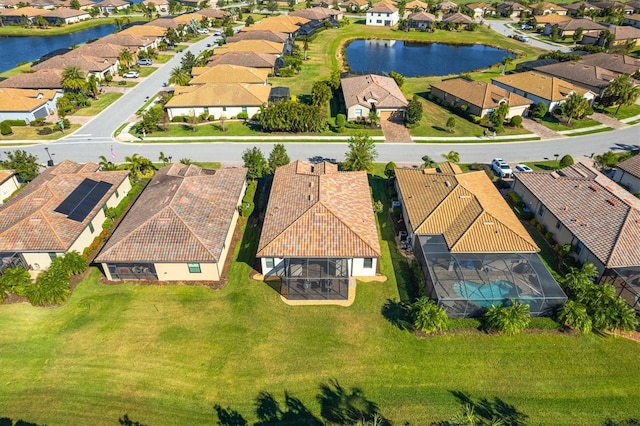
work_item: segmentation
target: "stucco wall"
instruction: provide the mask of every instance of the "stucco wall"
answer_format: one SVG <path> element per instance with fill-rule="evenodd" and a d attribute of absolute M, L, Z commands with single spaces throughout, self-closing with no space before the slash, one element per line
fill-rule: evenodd
<path fill-rule="evenodd" d="M 201 273 L 190 273 L 187 263 L 154 263 L 159 281 L 216 281 L 220 279 L 218 265 L 214 263 L 200 263 Z"/>
<path fill-rule="evenodd" d="M 0 184 L 0 205 L 3 205 L 3 200 L 7 198 L 16 191 L 20 187 L 15 175 L 10 178 L 4 182 Z"/>
<path fill-rule="evenodd" d="M 377 262 L 377 258 L 372 258 L 372 268 L 364 268 L 364 258 L 353 258 L 350 262 L 350 276 L 375 276 L 376 272 Z"/>
<path fill-rule="evenodd" d="M 629 188 L 629 191 L 633 194 L 640 192 L 640 179 L 639 179 L 624 171 L 617 168 L 614 175 L 613 180 Z"/>
<path fill-rule="evenodd" d="M 177 107 L 169 107 L 167 110 L 170 119 L 179 116 L 190 116 L 193 114 L 199 116 L 205 112 L 204 107 L 191 107 L 187 108 Z M 225 107 L 227 111 L 223 111 L 223 107 L 211 106 L 208 109 L 208 113 L 214 116 L 216 120 L 223 116 L 228 118 L 235 117 L 243 111 L 241 106 L 235 107 Z M 260 108 L 259 106 L 247 106 L 246 109 L 249 119 L 259 112 Z"/>
<path fill-rule="evenodd" d="M 30 270 L 39 271 L 48 269 L 51 264 L 51 258 L 47 252 L 43 253 L 22 253 L 22 256 Z M 58 256 L 62 255 L 62 253 L 58 253 Z"/>
<path fill-rule="evenodd" d="M 390 26 L 394 26 L 398 23 L 399 17 L 398 12 L 391 13 L 380 13 L 367 11 L 366 16 L 366 25 L 379 26 L 385 26 L 385 21 L 391 21 Z M 379 23 L 376 21 L 381 21 Z"/>

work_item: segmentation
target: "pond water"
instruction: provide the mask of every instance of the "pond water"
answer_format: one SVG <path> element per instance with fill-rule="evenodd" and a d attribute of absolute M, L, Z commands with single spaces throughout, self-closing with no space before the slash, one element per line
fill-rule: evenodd
<path fill-rule="evenodd" d="M 102 25 L 69 34 L 52 36 L 6 37 L 0 37 L 0 73 L 15 68 L 20 62 L 28 62 L 36 60 L 43 56 L 60 49 L 68 49 L 72 45 L 79 44 L 114 33 L 116 29 L 116 25 Z"/>
<path fill-rule="evenodd" d="M 346 59 L 353 72 L 387 73 L 392 70 L 407 77 L 424 76 L 436 76 L 462 73 L 487 68 L 494 64 L 500 63 L 505 56 L 516 56 L 506 50 L 480 44 L 459 46 L 439 43 L 419 43 L 394 40 L 355 40 L 346 47 Z"/>

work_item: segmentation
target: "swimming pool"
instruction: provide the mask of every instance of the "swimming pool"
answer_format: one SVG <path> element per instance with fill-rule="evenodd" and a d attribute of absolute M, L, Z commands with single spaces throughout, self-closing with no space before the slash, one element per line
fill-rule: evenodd
<path fill-rule="evenodd" d="M 489 307 L 493 304 L 497 304 L 505 301 L 511 298 L 518 298 L 517 290 L 513 284 L 507 281 L 501 280 L 497 280 L 489 283 L 478 283 L 471 281 L 459 281 L 454 284 L 453 289 L 459 296 L 470 301 L 479 306 L 484 307 Z"/>

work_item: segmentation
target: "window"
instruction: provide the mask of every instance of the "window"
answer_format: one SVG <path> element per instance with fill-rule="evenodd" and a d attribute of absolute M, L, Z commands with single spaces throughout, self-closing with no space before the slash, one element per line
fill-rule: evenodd
<path fill-rule="evenodd" d="M 224 106 L 223 108 L 222 106 L 222 111 L 225 112 L 226 112 L 226 106 Z"/>
<path fill-rule="evenodd" d="M 242 107 L 242 112 L 245 113 L 247 113 L 247 107 L 245 106 Z"/>
<path fill-rule="evenodd" d="M 363 267 L 367 269 L 371 269 L 373 266 L 373 258 L 364 258 Z"/>
<path fill-rule="evenodd" d="M 555 229 L 560 229 L 561 225 L 561 224 L 560 220 L 558 220 L 555 226 L 557 228 Z"/>
<path fill-rule="evenodd" d="M 576 251 L 579 256 L 582 254 L 582 250 L 584 249 L 584 246 L 579 240 L 576 244 Z"/>
<path fill-rule="evenodd" d="M 54 252 L 49 252 L 48 254 L 50 258 L 51 261 L 52 259 L 52 261 L 56 259 L 57 258 L 57 254 Z"/>
<path fill-rule="evenodd" d="M 355 111 L 355 116 L 358 117 L 362 117 L 363 112 L 362 108 L 356 108 Z"/>
<path fill-rule="evenodd" d="M 382 20 L 376 20 L 377 25 L 378 24 L 381 24 L 382 22 Z"/>
<path fill-rule="evenodd" d="M 265 260 L 265 264 L 266 268 L 274 268 L 275 264 L 274 258 L 266 258 Z"/>
<path fill-rule="evenodd" d="M 115 194 L 116 198 L 119 198 L 119 193 L 117 189 L 116 188 Z"/>
<path fill-rule="evenodd" d="M 209 114 L 209 109 L 208 107 L 204 107 L 204 112 L 205 114 Z"/>
<path fill-rule="evenodd" d="M 201 268 L 199 263 L 188 263 L 188 267 L 189 273 L 201 273 Z"/>
<path fill-rule="evenodd" d="M 88 226 L 91 233 L 93 234 L 95 229 L 94 228 L 93 224 L 91 223 L 93 222 L 89 222 Z"/>
<path fill-rule="evenodd" d="M 539 216 L 544 216 L 545 210 L 545 209 L 544 205 L 540 205 L 538 212 Z"/>

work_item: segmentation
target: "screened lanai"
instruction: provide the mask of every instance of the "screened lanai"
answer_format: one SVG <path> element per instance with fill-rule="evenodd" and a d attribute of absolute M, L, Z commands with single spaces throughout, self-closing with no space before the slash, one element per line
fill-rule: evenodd
<path fill-rule="evenodd" d="M 615 287 L 619 296 L 626 300 L 628 304 L 634 308 L 640 314 L 640 266 L 633 266 L 631 267 L 624 267 L 608 269 L 605 272 L 602 277 L 601 282 L 611 284 Z"/>
<path fill-rule="evenodd" d="M 536 253 L 453 253 L 449 251 L 442 235 L 417 235 L 418 243 L 415 250 L 415 254 L 426 280 L 426 294 L 445 309 L 449 317 L 471 317 L 480 315 L 490 306 L 507 302 L 512 298 L 529 305 L 531 314 L 535 316 L 542 316 L 551 314 L 555 308 L 565 303 L 567 297 L 546 268 Z"/>
<path fill-rule="evenodd" d="M 277 273 L 282 277 L 281 294 L 291 300 L 348 300 L 349 282 L 348 259 L 332 258 L 289 258 L 284 260 L 283 268 Z"/>

